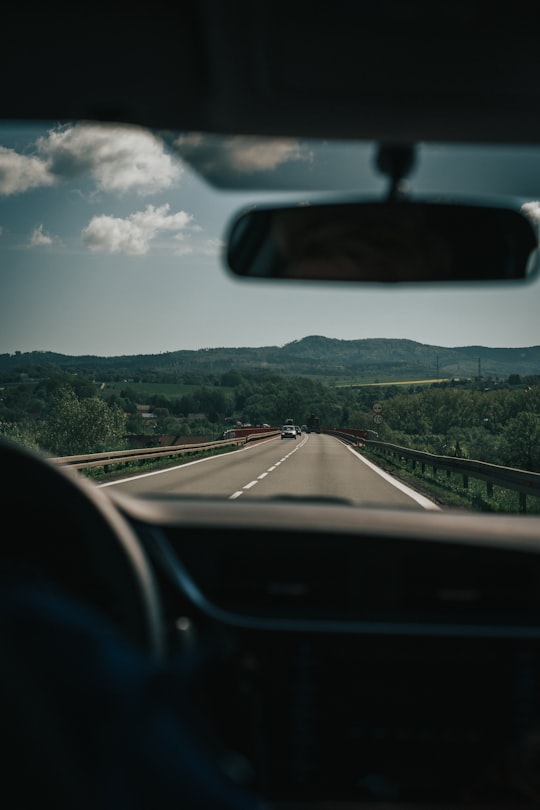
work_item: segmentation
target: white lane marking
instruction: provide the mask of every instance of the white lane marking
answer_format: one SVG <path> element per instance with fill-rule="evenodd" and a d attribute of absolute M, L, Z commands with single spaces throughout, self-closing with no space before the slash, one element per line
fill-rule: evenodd
<path fill-rule="evenodd" d="M 433 510 L 440 511 L 441 509 L 438 505 L 424 496 L 418 493 L 390 475 L 365 458 L 349 445 L 345 445 L 350 452 L 354 454 L 354 456 L 365 464 L 371 469 L 395 487 L 406 494 L 427 510 Z"/>
<path fill-rule="evenodd" d="M 229 495 L 229 499 L 235 499 L 242 495 L 243 493 L 243 491 L 237 491 L 230 496 Z"/>
<path fill-rule="evenodd" d="M 258 481 L 263 479 L 267 476 L 269 472 L 273 471 L 285 461 L 289 457 L 295 453 L 307 440 L 307 435 L 300 443 L 295 446 L 293 450 L 285 455 L 281 460 L 277 462 L 265 472 L 258 476 L 257 479 L 252 481 L 243 487 L 243 490 L 247 490 L 253 487 Z M 229 499 L 234 499 L 238 497 L 242 493 L 237 491 L 230 496 L 229 495 Z"/>

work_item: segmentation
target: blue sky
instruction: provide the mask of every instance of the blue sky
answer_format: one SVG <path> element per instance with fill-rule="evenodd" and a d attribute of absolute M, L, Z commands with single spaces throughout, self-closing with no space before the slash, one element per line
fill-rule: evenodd
<path fill-rule="evenodd" d="M 234 279 L 223 265 L 223 246 L 229 220 L 236 212 L 259 201 L 292 199 L 285 186 L 287 172 L 303 185 L 301 200 L 341 188 L 372 198 L 382 195 L 385 184 L 373 169 L 373 146 L 306 144 L 291 139 L 269 142 L 258 139 L 227 138 L 218 151 L 212 138 L 195 135 L 166 139 L 132 128 L 114 128 L 112 132 L 94 125 L 44 125 L 0 127 L 0 262 L 2 282 L 0 301 L 0 352 L 44 350 L 69 354 L 122 355 L 214 347 L 280 345 L 314 334 L 343 339 L 398 337 L 441 346 L 530 346 L 540 344 L 540 281 L 519 286 L 471 287 L 452 292 L 447 288 L 385 289 L 344 284 L 278 283 Z M 415 194 L 514 194 L 521 204 L 540 198 L 540 150 L 523 148 L 516 158 L 501 146 L 480 156 L 477 148 L 448 148 L 441 145 L 422 152 L 411 185 Z M 191 168 L 186 159 L 209 170 L 213 186 Z M 240 181 L 241 191 L 226 188 L 232 177 Z"/>

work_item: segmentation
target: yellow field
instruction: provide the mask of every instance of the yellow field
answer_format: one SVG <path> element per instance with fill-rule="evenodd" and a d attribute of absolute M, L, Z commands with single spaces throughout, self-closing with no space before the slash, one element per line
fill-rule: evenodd
<path fill-rule="evenodd" d="M 417 385 L 447 382 L 457 378 L 431 378 L 431 379 L 388 382 L 360 383 L 339 384 L 335 387 L 384 387 L 394 385 Z"/>

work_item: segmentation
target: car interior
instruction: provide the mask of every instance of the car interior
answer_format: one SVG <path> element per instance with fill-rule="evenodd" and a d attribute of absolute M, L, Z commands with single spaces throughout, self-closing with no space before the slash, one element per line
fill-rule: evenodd
<path fill-rule="evenodd" d="M 228 761 L 227 780 L 267 810 L 348 810 L 366 808 L 526 807 L 540 805 L 540 517 L 533 514 L 498 515 L 440 507 L 358 505 L 334 495 L 283 492 L 281 497 L 237 499 L 162 491 L 157 475 L 149 492 L 136 484 L 97 485 L 81 472 L 0 437 L 3 520 L 1 568 L 35 566 L 62 591 L 98 611 L 132 647 L 166 667 L 195 666 L 189 696 L 219 762 Z M 332 3 L 193 0 L 129 10 L 42 5 L 31 10 L 13 5 L 5 10 L 0 117 L 8 125 L 63 121 L 118 123 L 166 134 L 201 133 L 217 141 L 235 136 L 376 145 L 377 179 L 365 194 L 349 164 L 347 185 L 329 178 L 318 205 L 297 205 L 286 186 L 248 188 L 262 203 L 239 208 L 222 226 L 227 236 L 223 269 L 240 285 L 346 285 L 361 299 L 363 285 L 435 284 L 442 298 L 454 282 L 530 284 L 536 271 L 537 228 L 516 209 L 467 195 L 408 192 L 413 168 L 439 149 L 496 148 L 535 149 L 540 143 L 538 9 L 531 4 L 513 5 L 473 0 L 437 5 L 424 0 Z M 331 426 L 304 427 L 305 413 L 282 413 L 273 445 L 297 458 L 308 442 L 314 448 Z M 179 156 L 217 190 L 250 181 L 218 170 L 207 153 L 184 143 Z M 394 262 L 393 251 L 403 249 L 402 234 L 419 248 L 410 264 Z M 20 727 L 22 756 L 41 757 L 51 737 L 25 749 L 25 729 Z M 8 706 L 16 692 L 3 667 L 2 703 Z M 292 443 L 282 442 L 287 416 L 293 416 Z M 63 798 L 47 796 L 44 805 L 63 807 Z M 60 757 L 47 768 L 70 769 Z M 27 682 L 39 684 L 40 672 L 31 672 Z M 528 492 L 538 497 L 540 485 L 532 483 Z"/>

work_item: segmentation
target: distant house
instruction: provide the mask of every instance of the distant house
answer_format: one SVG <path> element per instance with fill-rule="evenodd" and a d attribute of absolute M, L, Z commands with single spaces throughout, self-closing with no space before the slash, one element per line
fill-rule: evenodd
<path fill-rule="evenodd" d="M 137 416 L 143 419 L 156 419 L 155 415 L 151 409 L 149 405 L 137 404 L 136 407 L 136 416 Z"/>

